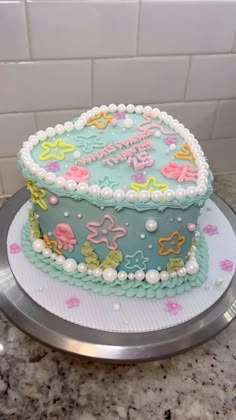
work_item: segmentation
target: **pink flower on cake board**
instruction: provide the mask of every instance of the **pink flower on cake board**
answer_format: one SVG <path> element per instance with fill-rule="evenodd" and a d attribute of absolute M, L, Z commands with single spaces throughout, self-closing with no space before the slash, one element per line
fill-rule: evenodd
<path fill-rule="evenodd" d="M 222 270 L 230 272 L 232 272 L 233 268 L 233 262 L 230 260 L 227 259 L 220 261 L 220 265 L 222 269 Z"/>
<path fill-rule="evenodd" d="M 79 298 L 75 297 L 77 296 L 73 296 L 67 300 L 66 301 L 67 306 L 70 310 L 71 309 L 75 307 L 78 307 L 80 305 L 80 301 Z"/>
<path fill-rule="evenodd" d="M 203 231 L 210 236 L 216 235 L 219 234 L 217 226 L 208 224 L 208 225 L 204 227 Z"/>
<path fill-rule="evenodd" d="M 172 313 L 173 315 L 177 315 L 179 311 L 183 310 L 182 309 L 181 305 L 180 305 L 175 301 L 171 300 L 167 300 L 165 303 L 165 311 L 168 312 Z"/>
<path fill-rule="evenodd" d="M 114 220 L 111 215 L 107 214 L 101 218 L 99 222 L 89 222 L 85 225 L 91 233 L 87 238 L 87 239 L 96 244 L 105 243 L 106 247 L 111 250 L 116 250 L 118 247 L 117 240 L 125 236 L 126 234 L 126 229 L 122 227 L 117 227 Z"/>
<path fill-rule="evenodd" d="M 64 174 L 64 178 L 67 180 L 73 180 L 77 182 L 77 183 L 84 182 L 88 182 L 90 175 L 89 170 L 83 167 L 73 166 Z"/>
<path fill-rule="evenodd" d="M 57 238 L 58 244 L 58 248 L 68 250 L 69 252 L 73 252 L 74 246 L 77 242 L 74 236 L 74 234 L 71 228 L 68 224 L 63 223 L 61 224 L 57 224 L 54 230 L 53 235 Z"/>
<path fill-rule="evenodd" d="M 20 245 L 16 243 L 12 243 L 9 248 L 10 248 L 10 253 L 12 254 L 16 254 L 20 252 L 21 250 L 21 249 Z"/>

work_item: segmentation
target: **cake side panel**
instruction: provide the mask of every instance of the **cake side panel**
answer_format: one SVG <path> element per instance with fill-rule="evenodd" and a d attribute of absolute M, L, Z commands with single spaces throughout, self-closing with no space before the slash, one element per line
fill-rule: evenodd
<path fill-rule="evenodd" d="M 145 271 L 152 269 L 159 270 L 176 271 L 186 262 L 193 240 L 197 225 L 200 208 L 192 206 L 184 210 L 180 209 L 167 209 L 161 213 L 155 209 L 140 212 L 134 209 L 124 208 L 118 211 L 113 207 L 96 206 L 85 200 L 78 200 L 68 197 L 59 197 L 47 190 L 34 186 L 33 211 L 30 216 L 35 219 L 34 228 L 38 225 L 45 242 L 54 249 L 55 248 L 67 258 L 74 258 L 78 263 L 85 262 L 88 268 L 95 268 L 102 265 L 103 269 L 111 266 L 119 271 L 124 270 L 129 273 L 139 270 Z"/>

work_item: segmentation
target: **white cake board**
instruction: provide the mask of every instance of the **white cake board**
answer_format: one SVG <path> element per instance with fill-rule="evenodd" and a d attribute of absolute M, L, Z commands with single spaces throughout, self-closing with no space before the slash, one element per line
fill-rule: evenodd
<path fill-rule="evenodd" d="M 22 251 L 11 255 L 9 251 L 11 243 L 20 243 L 21 228 L 27 219 L 28 210 L 30 206 L 29 202 L 25 203 L 16 214 L 9 229 L 7 240 L 8 258 L 11 269 L 17 281 L 24 290 L 34 301 L 53 314 L 70 322 L 86 327 L 109 332 L 136 333 L 160 330 L 175 326 L 185 322 L 197 316 L 212 306 L 223 294 L 229 285 L 235 272 L 222 271 L 219 262 L 227 258 L 235 263 L 236 238 L 229 222 L 213 201 L 208 200 L 201 212 L 199 222 L 201 230 L 209 224 L 218 226 L 219 235 L 206 236 L 209 249 L 209 273 L 208 278 L 202 287 L 196 287 L 189 292 L 169 299 L 160 300 L 156 299 L 118 297 L 114 295 L 104 296 L 64 283 L 57 279 L 52 278 L 35 267 L 27 260 Z M 176 314 L 166 311 L 166 300 L 178 303 L 182 309 Z M 79 299 L 79 306 L 68 308 L 66 301 L 75 296 Z M 216 280 L 221 277 L 223 281 L 220 286 L 216 286 Z M 119 310 L 114 310 L 114 305 L 119 306 Z"/>

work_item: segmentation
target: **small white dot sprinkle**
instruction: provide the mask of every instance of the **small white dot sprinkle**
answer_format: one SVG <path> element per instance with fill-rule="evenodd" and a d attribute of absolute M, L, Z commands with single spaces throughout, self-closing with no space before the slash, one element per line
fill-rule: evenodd
<path fill-rule="evenodd" d="M 52 234 L 52 232 L 48 232 L 48 236 L 51 236 Z"/>
<path fill-rule="evenodd" d="M 125 225 L 128 226 L 130 224 L 127 222 L 125 222 Z"/>
<path fill-rule="evenodd" d="M 171 217 L 170 222 L 173 222 L 173 218 L 172 219 Z"/>
<path fill-rule="evenodd" d="M 157 269 L 159 271 L 161 271 L 161 266 L 158 266 Z"/>
<path fill-rule="evenodd" d="M 78 213 L 77 216 L 78 219 L 81 219 L 82 218 L 82 214 L 80 213 Z"/>
<path fill-rule="evenodd" d="M 116 311 L 120 310 L 120 304 L 116 303 L 113 305 L 113 310 Z"/>
<path fill-rule="evenodd" d="M 42 288 L 41 286 L 39 289 L 40 292 L 43 292 L 44 290 L 43 286 Z"/>
<path fill-rule="evenodd" d="M 64 216 L 67 217 L 69 216 L 69 213 L 68 212 L 64 212 Z"/>
<path fill-rule="evenodd" d="M 208 282 L 206 284 L 205 282 L 204 289 L 208 290 L 210 286 Z"/>
<path fill-rule="evenodd" d="M 218 286 L 218 287 L 222 286 L 223 282 L 223 279 L 219 277 L 218 277 L 215 282 L 216 286 Z"/>
<path fill-rule="evenodd" d="M 104 206 L 101 206 L 100 209 L 103 210 L 104 210 Z"/>
<path fill-rule="evenodd" d="M 177 220 L 178 222 L 182 222 L 182 218 L 180 217 L 178 217 Z"/>
<path fill-rule="evenodd" d="M 146 238 L 145 237 L 145 234 L 141 234 L 140 237 L 142 239 Z"/>

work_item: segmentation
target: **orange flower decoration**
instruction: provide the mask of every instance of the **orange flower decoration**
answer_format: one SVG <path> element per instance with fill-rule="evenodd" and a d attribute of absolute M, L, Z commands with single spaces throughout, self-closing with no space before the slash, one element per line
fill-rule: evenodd
<path fill-rule="evenodd" d="M 86 126 L 95 126 L 99 129 L 103 129 L 107 127 L 107 125 L 111 122 L 112 118 L 113 117 L 109 116 L 105 113 L 99 113 L 89 120 L 86 124 Z"/>
<path fill-rule="evenodd" d="M 164 238 L 160 238 L 159 241 L 158 240 L 160 246 L 159 253 L 161 255 L 178 254 L 182 251 L 182 247 L 185 242 L 185 237 L 181 235 L 178 231 L 174 231 L 169 237 Z M 165 242 L 169 242 L 171 246 L 170 248 L 166 249 L 166 247 Z"/>
<path fill-rule="evenodd" d="M 177 152 L 174 154 L 175 158 L 184 160 L 188 160 L 192 162 L 193 163 L 195 163 L 195 160 L 192 153 L 189 145 L 187 144 L 185 144 L 181 146 L 181 152 Z"/>
<path fill-rule="evenodd" d="M 50 240 L 47 234 L 44 234 L 43 237 L 43 239 L 47 248 L 52 249 L 57 255 L 61 255 L 62 253 L 58 248 L 58 244 L 56 240 Z"/>

